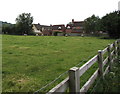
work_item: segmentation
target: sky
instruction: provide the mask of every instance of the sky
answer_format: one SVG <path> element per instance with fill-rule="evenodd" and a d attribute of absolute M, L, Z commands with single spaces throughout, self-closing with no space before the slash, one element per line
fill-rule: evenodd
<path fill-rule="evenodd" d="M 94 14 L 97 16 L 101 17 L 105 15 L 108 13 L 112 12 L 116 10 L 118 10 L 118 3 L 120 0 L 0 0 L 0 20 L 2 21 L 6 21 L 10 23 L 15 23 L 15 19 L 17 18 L 19 14 L 24 13 L 31 13 L 31 17 L 32 15 L 34 19 L 33 23 L 37 24 L 38 23 L 42 24 L 43 25 L 48 25 L 53 24 L 51 25 L 60 24 L 65 24 L 69 23 L 73 19 L 76 21 L 82 21 L 87 18 L 93 15 Z"/>

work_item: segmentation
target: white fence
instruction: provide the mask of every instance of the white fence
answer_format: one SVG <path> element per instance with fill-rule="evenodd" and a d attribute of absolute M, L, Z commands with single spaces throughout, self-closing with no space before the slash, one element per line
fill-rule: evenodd
<path fill-rule="evenodd" d="M 69 92 L 72 93 L 76 94 L 80 93 L 79 94 L 84 92 L 84 93 L 88 91 L 89 88 L 94 82 L 97 77 L 102 77 L 103 81 L 104 79 L 105 74 L 106 74 L 110 71 L 112 67 L 112 63 L 113 63 L 116 58 L 117 60 L 118 55 L 120 55 L 120 40 L 115 41 L 113 44 L 109 44 L 108 47 L 107 47 L 103 50 L 98 50 L 98 55 L 96 55 L 82 66 L 80 68 L 76 67 L 71 68 L 69 71 L 69 77 L 68 77 L 65 79 L 60 83 L 49 91 L 47 94 L 56 94 L 58 91 L 59 93 L 60 94 L 64 93 L 69 87 Z M 80 78 L 92 65 L 96 63 L 97 61 L 98 63 L 98 68 L 89 79 L 80 89 Z M 105 70 L 104 72 L 104 67 L 107 63 L 108 65 Z M 104 56 L 106 53 L 106 57 L 104 60 L 104 58 L 103 54 Z"/>

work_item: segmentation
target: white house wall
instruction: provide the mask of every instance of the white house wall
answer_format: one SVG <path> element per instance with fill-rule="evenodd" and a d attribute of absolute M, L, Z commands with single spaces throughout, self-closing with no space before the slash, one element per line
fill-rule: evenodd
<path fill-rule="evenodd" d="M 38 31 L 34 25 L 33 28 L 33 32 L 35 32 L 37 34 L 43 33 L 39 30 Z"/>

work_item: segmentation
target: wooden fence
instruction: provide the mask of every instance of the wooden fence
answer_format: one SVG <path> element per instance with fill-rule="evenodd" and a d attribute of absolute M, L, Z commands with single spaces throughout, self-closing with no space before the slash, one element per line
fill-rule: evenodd
<path fill-rule="evenodd" d="M 79 94 L 84 92 L 85 93 L 94 82 L 97 77 L 101 77 L 104 81 L 104 78 L 105 74 L 106 74 L 111 70 L 112 64 L 113 63 L 116 58 L 117 60 L 118 55 L 120 55 L 120 40 L 115 41 L 113 44 L 109 44 L 108 47 L 107 47 L 103 50 L 98 50 L 98 54 L 96 55 L 82 66 L 80 68 L 76 67 L 71 68 L 69 71 L 69 77 L 68 77 L 65 79 L 60 83 L 49 91 L 47 94 L 56 94 L 58 91 L 60 94 L 64 93 L 69 87 L 69 92 L 72 93 L 76 94 L 80 93 Z M 82 87 L 81 89 L 80 87 L 80 78 L 92 65 L 96 63 L 97 61 L 98 63 L 98 68 L 89 79 Z M 105 70 L 104 72 L 104 66 L 107 65 L 106 69 Z"/>

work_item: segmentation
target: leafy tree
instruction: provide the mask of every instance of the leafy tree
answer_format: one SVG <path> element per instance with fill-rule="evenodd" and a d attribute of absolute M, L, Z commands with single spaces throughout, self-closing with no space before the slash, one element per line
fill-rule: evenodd
<path fill-rule="evenodd" d="M 2 22 L 2 32 L 5 34 L 15 34 L 15 25 L 10 23 L 4 22 Z"/>
<path fill-rule="evenodd" d="M 84 26 L 86 33 L 89 33 L 94 32 L 95 34 L 95 31 L 99 31 L 100 29 L 100 18 L 98 16 L 92 15 L 92 16 L 87 18 L 87 19 L 84 20 Z"/>
<path fill-rule="evenodd" d="M 32 26 L 33 18 L 30 13 L 23 13 L 19 15 L 16 19 L 16 23 L 17 33 L 20 34 L 31 34 L 32 30 Z"/>
<path fill-rule="evenodd" d="M 8 25 L 4 25 L 6 24 L 2 25 L 2 32 L 5 34 L 7 34 L 9 30 L 9 29 Z"/>
<path fill-rule="evenodd" d="M 103 17 L 102 17 L 101 21 L 102 27 L 101 29 L 105 30 L 103 31 L 108 31 L 109 36 L 112 38 L 120 38 L 120 11 L 114 11 L 114 12 L 107 14 Z"/>

